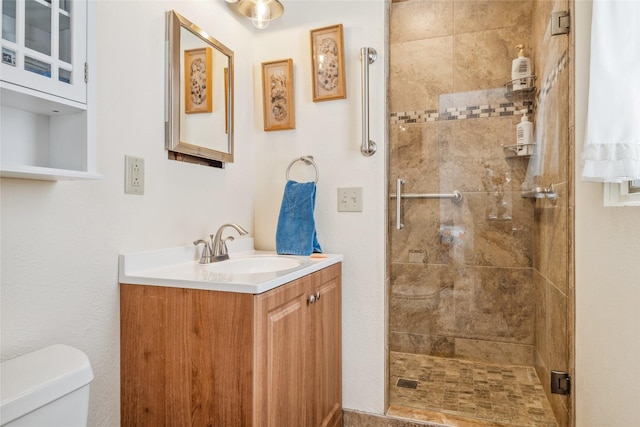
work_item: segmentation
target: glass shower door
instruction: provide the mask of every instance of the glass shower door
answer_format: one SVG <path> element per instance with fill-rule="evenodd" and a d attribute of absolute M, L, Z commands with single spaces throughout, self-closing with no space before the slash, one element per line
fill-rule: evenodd
<path fill-rule="evenodd" d="M 552 424 L 555 416 L 564 426 L 570 412 L 569 399 L 549 394 L 549 370 L 567 369 L 570 344 L 567 309 L 571 296 L 560 290 L 569 288 L 568 259 L 569 88 L 567 67 L 569 38 L 553 38 L 545 32 L 553 7 L 567 7 L 561 2 L 511 1 L 408 1 L 392 3 L 390 25 L 390 76 L 389 91 L 390 131 L 388 188 L 389 194 L 389 271 L 390 277 L 388 338 L 390 367 L 389 390 L 390 413 L 405 408 L 498 422 L 527 423 L 535 419 Z M 515 96 L 509 88 L 511 61 L 518 55 L 517 44 L 524 44 L 538 74 L 535 90 Z M 519 156 L 513 149 L 522 109 L 537 122 L 536 143 L 545 146 Z M 462 193 L 462 199 L 396 198 L 398 178 L 404 181 L 400 191 L 409 195 Z M 547 187 L 554 183 L 558 198 L 526 198 L 521 195 L 537 185 Z M 514 397 L 510 405 L 503 405 L 505 395 Z M 544 165 L 543 175 L 531 165 Z"/>

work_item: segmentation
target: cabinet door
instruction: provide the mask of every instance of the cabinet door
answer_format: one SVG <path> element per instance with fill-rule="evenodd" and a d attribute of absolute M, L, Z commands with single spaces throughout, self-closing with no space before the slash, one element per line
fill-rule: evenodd
<path fill-rule="evenodd" d="M 203 426 L 245 427 L 251 424 L 252 386 L 251 382 L 252 362 L 252 314 L 253 297 L 247 294 L 152 286 L 121 284 L 121 427 Z"/>
<path fill-rule="evenodd" d="M 255 333 L 254 384 L 254 425 L 258 427 L 295 427 L 310 426 L 307 409 L 307 390 L 311 379 L 308 352 L 310 348 L 307 344 L 309 275 L 308 276 L 255 297 L 254 329 Z"/>
<path fill-rule="evenodd" d="M 342 350 L 341 345 L 342 341 L 341 332 L 342 321 L 341 316 L 341 263 L 327 268 L 313 275 L 312 293 L 317 297 L 310 311 L 312 330 L 310 335 L 314 337 L 314 358 L 312 371 L 316 373 L 313 390 L 313 422 L 310 426 L 335 427 L 342 425 L 341 386 L 342 378 L 341 374 Z"/>
<path fill-rule="evenodd" d="M 87 55 L 87 0 L 2 0 L 2 81 L 59 97 L 86 104 L 85 66 Z"/>

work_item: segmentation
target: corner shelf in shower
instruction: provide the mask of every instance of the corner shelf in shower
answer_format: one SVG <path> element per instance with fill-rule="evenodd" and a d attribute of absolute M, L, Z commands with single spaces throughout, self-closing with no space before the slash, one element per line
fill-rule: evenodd
<path fill-rule="evenodd" d="M 532 144 L 523 144 L 529 154 L 519 155 L 517 151 L 518 145 L 507 145 L 509 146 L 502 145 L 503 150 L 505 158 L 530 158 L 533 152 L 534 146 L 536 144 L 530 143 Z"/>
<path fill-rule="evenodd" d="M 525 78 L 512 80 L 504 84 L 505 90 L 506 88 L 505 98 L 515 103 L 522 103 L 522 107 L 526 107 L 530 114 L 533 113 L 535 97 L 537 89 L 535 85 L 536 76 L 532 76 Z M 518 145 L 502 145 L 505 158 L 530 158 L 533 152 L 534 144 L 523 144 L 524 149 L 527 154 L 518 154 Z M 514 90 L 514 86 L 517 81 L 521 85 L 523 80 L 526 87 Z"/>
<path fill-rule="evenodd" d="M 535 84 L 536 76 L 531 76 L 523 79 L 518 79 L 509 81 L 504 84 L 506 91 L 505 96 L 506 98 L 515 102 L 520 101 L 530 101 L 534 99 L 536 92 L 536 88 Z M 520 89 L 514 89 L 514 82 L 519 82 L 522 80 L 526 80 L 524 88 Z"/>

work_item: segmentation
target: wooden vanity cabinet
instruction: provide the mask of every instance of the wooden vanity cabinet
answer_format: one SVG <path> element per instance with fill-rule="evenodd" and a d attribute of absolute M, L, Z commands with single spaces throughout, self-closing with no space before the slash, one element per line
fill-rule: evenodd
<path fill-rule="evenodd" d="M 121 426 L 176 426 L 335 427 L 342 426 L 341 386 L 341 267 L 339 263 L 259 295 L 142 285 L 121 284 Z"/>
<path fill-rule="evenodd" d="M 342 426 L 341 389 L 341 302 L 340 265 L 335 265 L 263 294 L 257 295 L 254 314 L 255 346 L 255 427 L 295 426 Z"/>

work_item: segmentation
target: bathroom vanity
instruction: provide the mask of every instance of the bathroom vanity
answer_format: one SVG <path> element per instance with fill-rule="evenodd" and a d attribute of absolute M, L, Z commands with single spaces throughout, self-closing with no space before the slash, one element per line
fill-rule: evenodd
<path fill-rule="evenodd" d="M 231 274 L 211 273 L 207 265 L 198 265 L 196 257 L 188 262 L 157 268 L 141 264 L 138 272 L 126 266 L 125 254 L 120 257 L 121 328 L 121 420 L 123 426 L 158 425 L 231 426 L 342 426 L 341 386 L 341 255 L 332 255 L 316 261 L 307 257 L 285 257 L 299 260 L 301 265 L 273 274 L 264 272 Z M 245 284 L 261 274 L 264 279 L 256 279 L 266 290 Z M 181 282 L 177 278 L 179 269 L 187 279 Z M 232 255 L 230 261 L 241 259 Z"/>

